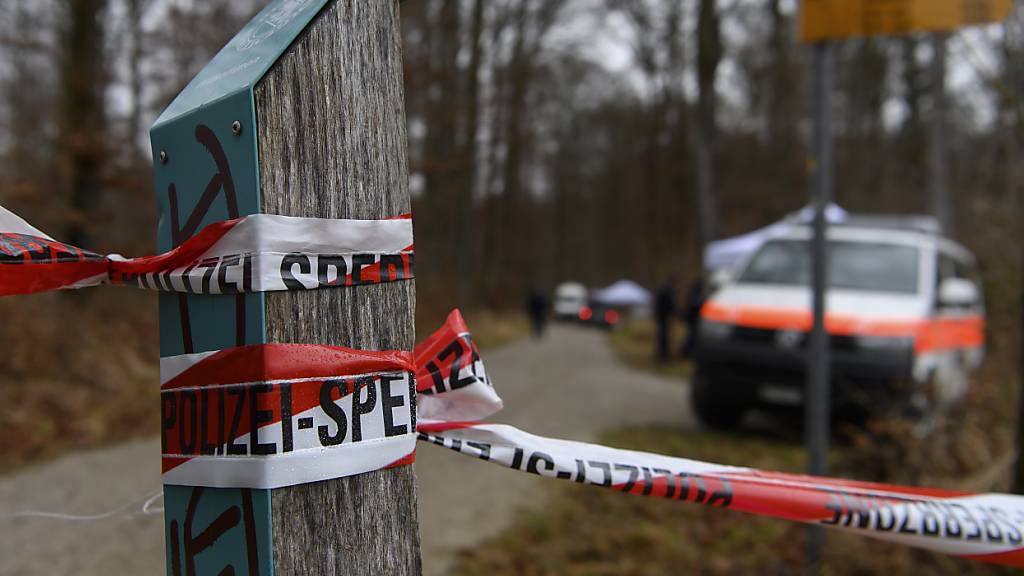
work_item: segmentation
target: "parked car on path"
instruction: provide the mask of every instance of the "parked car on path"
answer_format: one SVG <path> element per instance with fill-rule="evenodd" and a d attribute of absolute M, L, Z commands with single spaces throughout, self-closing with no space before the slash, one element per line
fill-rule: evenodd
<path fill-rule="evenodd" d="M 592 301 L 579 310 L 578 316 L 579 322 L 586 325 L 590 325 L 610 330 L 616 327 L 619 323 L 621 319 L 621 314 L 619 310 L 615 308 L 598 301 Z"/>
<path fill-rule="evenodd" d="M 934 220 L 924 217 L 851 216 L 844 224 L 829 226 L 826 323 L 831 351 L 833 405 L 839 408 L 850 407 L 866 415 L 897 402 L 914 408 L 921 415 L 953 406 L 967 393 L 969 373 L 981 364 L 985 348 L 985 308 L 974 270 L 975 258 L 966 248 L 939 233 Z M 692 389 L 692 403 L 701 421 L 720 428 L 736 425 L 747 409 L 757 406 L 802 405 L 811 320 L 810 226 L 801 224 L 767 241 L 734 270 L 703 305 L 696 349 L 697 368 Z"/>
<path fill-rule="evenodd" d="M 585 286 L 579 283 L 573 282 L 567 282 L 558 285 L 555 290 L 553 305 L 553 309 L 556 319 L 563 321 L 574 321 L 578 319 L 580 311 L 587 305 L 588 299 L 588 292 Z"/>

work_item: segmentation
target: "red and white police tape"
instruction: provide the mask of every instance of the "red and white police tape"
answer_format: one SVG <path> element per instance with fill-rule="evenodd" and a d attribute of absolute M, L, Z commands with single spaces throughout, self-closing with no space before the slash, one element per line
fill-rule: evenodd
<path fill-rule="evenodd" d="M 164 484 L 268 489 L 347 476 L 411 462 L 415 448 L 417 416 L 447 421 L 484 418 L 503 406 L 486 377 L 480 357 L 460 314 L 455 310 L 439 331 L 416 347 L 414 353 L 391 351 L 375 352 L 320 345 L 266 344 L 161 358 L 161 435 Z"/>
<path fill-rule="evenodd" d="M 154 256 L 126 259 L 118 255 L 103 256 L 56 241 L 0 205 L 0 296 L 90 286 L 103 283 L 130 284 L 145 289 L 198 294 L 230 294 L 368 284 L 412 278 L 414 262 L 412 222 L 409 216 L 384 220 L 320 219 L 260 214 L 212 224 L 167 253 Z"/>
<path fill-rule="evenodd" d="M 458 311 L 449 316 L 446 326 L 416 350 L 417 378 L 431 377 L 430 384 L 419 383 L 421 406 L 428 401 L 443 403 L 444 411 L 432 420 L 422 409 L 417 427 L 419 438 L 465 455 L 527 473 L 651 497 L 693 503 L 836 528 L 892 542 L 993 563 L 1024 566 L 1024 497 L 1002 494 L 978 494 L 769 472 L 536 436 L 511 426 L 450 419 L 445 416 L 451 414 L 477 421 L 500 410 L 501 404 L 488 379 Z M 423 396 L 424 386 L 430 386 L 431 396 Z"/>
<path fill-rule="evenodd" d="M 418 417 L 422 420 L 449 421 L 466 421 L 483 419 L 499 411 L 503 406 L 502 401 L 493 388 L 487 376 L 477 348 L 459 311 L 454 309 L 440 329 L 415 347 L 414 356 L 416 366 Z"/>
<path fill-rule="evenodd" d="M 537 436 L 506 425 L 476 423 L 422 422 L 418 425 L 420 439 L 443 446 L 463 454 L 524 472 L 641 495 L 728 509 L 842 529 L 893 542 L 995 563 L 1024 566 L 1024 499 L 1017 496 L 932 490 L 775 473 Z"/>
<path fill-rule="evenodd" d="M 412 354 L 394 351 L 375 352 L 320 345 L 266 344 L 161 358 L 161 433 L 163 480 L 165 484 L 215 487 L 274 488 L 348 476 L 411 462 L 415 448 L 416 412 Z"/>
<path fill-rule="evenodd" d="M 272 488 L 345 476 L 413 462 L 416 437 L 469 456 L 528 473 L 652 497 L 688 502 L 826 526 L 893 542 L 993 563 L 1024 567 L 1024 497 L 1002 494 L 977 494 L 768 472 L 531 435 L 511 426 L 478 422 L 503 408 L 460 313 L 453 311 L 442 328 L 410 353 L 394 351 L 373 352 L 318 345 L 267 344 L 165 358 L 161 360 L 162 453 L 164 483 L 220 487 Z M 412 278 L 412 229 L 410 220 L 328 220 L 259 215 L 211 225 L 167 254 L 130 260 L 97 255 L 55 241 L 0 206 L 0 296 L 109 283 L 133 283 L 143 288 L 205 294 L 317 288 Z"/>

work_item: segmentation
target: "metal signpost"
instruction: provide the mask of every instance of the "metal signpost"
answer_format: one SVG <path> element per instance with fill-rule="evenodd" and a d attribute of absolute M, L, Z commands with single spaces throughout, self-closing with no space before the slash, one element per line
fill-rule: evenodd
<path fill-rule="evenodd" d="M 382 218 L 409 212 L 398 5 L 394 0 L 274 0 L 237 34 L 162 113 L 151 132 L 159 213 L 158 249 L 165 253 L 214 222 L 262 212 L 325 218 Z M 419 574 L 414 474 L 409 465 L 336 480 L 272 490 L 164 486 L 167 569 L 168 576 L 306 574 Z M 412 349 L 414 284 L 404 282 L 380 286 L 351 287 L 302 293 L 215 295 L 160 294 L 161 357 L 273 342 L 320 343 L 367 349 Z M 310 150 L 331 150 L 331 154 L 313 154 Z"/>
<path fill-rule="evenodd" d="M 803 0 L 801 8 L 801 40 L 813 44 L 813 105 L 814 123 L 812 148 L 811 193 L 814 210 L 813 238 L 811 243 L 813 323 L 806 366 L 807 374 L 805 393 L 805 430 L 809 475 L 827 474 L 831 403 L 830 350 L 826 325 L 826 296 L 828 257 L 826 209 L 832 198 L 833 170 L 831 119 L 831 94 L 834 72 L 831 42 L 857 36 L 899 35 L 919 31 L 946 33 L 967 25 L 996 22 L 1006 18 L 1014 8 L 1014 0 Z M 933 120 L 932 141 L 930 145 L 930 204 L 948 227 L 951 219 L 941 170 L 943 118 L 941 104 Z M 824 534 L 820 527 L 811 527 L 808 532 L 808 568 L 810 573 L 817 573 Z M 936 98 L 941 102 L 944 86 L 936 84 Z M 937 50 L 935 57 L 945 59 L 945 50 Z M 933 69 L 943 70 L 940 62 Z M 935 78 L 936 83 L 943 82 L 945 78 Z"/>
<path fill-rule="evenodd" d="M 833 51 L 830 42 L 819 42 L 813 48 L 814 117 L 813 156 L 811 175 L 812 201 L 814 212 L 812 249 L 812 294 L 813 322 L 807 364 L 805 415 L 805 440 L 808 457 L 808 474 L 824 476 L 827 472 L 827 458 L 829 446 L 831 403 L 830 349 L 825 324 L 828 251 L 826 239 L 827 229 L 826 211 L 832 197 L 832 168 L 831 93 L 833 81 Z M 811 570 L 816 570 L 819 560 L 819 551 L 825 535 L 821 526 L 808 529 L 808 557 Z"/>

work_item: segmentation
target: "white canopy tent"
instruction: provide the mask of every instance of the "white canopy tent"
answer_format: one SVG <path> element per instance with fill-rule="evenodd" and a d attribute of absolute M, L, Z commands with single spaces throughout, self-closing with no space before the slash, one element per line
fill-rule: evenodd
<path fill-rule="evenodd" d="M 814 217 L 813 207 L 807 206 L 796 212 L 790 214 L 781 220 L 749 233 L 709 243 L 704 250 L 704 265 L 707 270 L 711 271 L 733 268 L 748 255 L 759 249 L 762 244 L 769 239 L 783 235 L 793 226 L 812 222 Z M 849 217 L 849 213 L 836 204 L 830 202 L 825 211 L 826 220 L 831 223 L 840 223 L 846 221 Z"/>
<path fill-rule="evenodd" d="M 591 296 L 593 300 L 605 305 L 615 307 L 642 307 L 647 306 L 651 303 L 652 297 L 651 292 L 631 280 L 620 280 L 605 288 L 594 290 Z"/>

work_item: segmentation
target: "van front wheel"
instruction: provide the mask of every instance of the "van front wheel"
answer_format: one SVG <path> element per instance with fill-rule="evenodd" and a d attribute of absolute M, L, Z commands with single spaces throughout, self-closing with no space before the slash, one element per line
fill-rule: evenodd
<path fill-rule="evenodd" d="M 735 429 L 743 418 L 745 407 L 731 399 L 721 382 L 715 382 L 705 371 L 698 369 L 694 377 L 691 387 L 691 400 L 693 408 L 699 420 L 709 428 L 718 429 Z"/>

